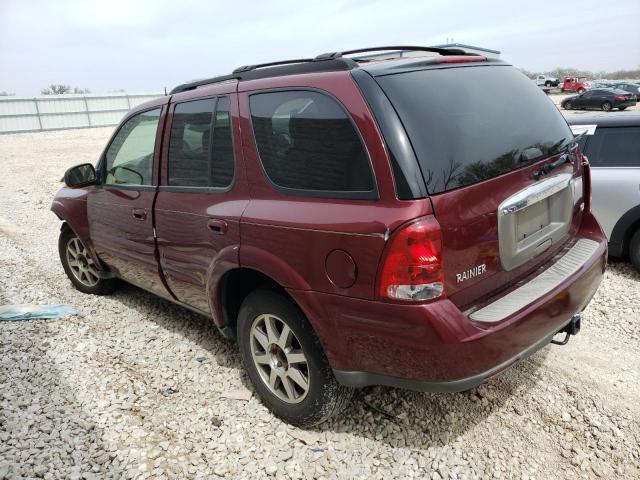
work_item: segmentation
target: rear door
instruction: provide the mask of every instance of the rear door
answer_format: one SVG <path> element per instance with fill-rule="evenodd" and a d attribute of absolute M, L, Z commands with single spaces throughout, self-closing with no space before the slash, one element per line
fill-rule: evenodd
<path fill-rule="evenodd" d="M 220 266 L 238 265 L 239 221 L 248 200 L 243 171 L 236 162 L 240 151 L 234 155 L 233 136 L 239 136 L 235 90 L 235 84 L 228 84 L 217 88 L 219 94 L 208 97 L 174 102 L 170 107 L 171 117 L 167 130 L 163 157 L 162 180 L 155 208 L 156 229 L 160 263 L 167 282 L 172 292 L 178 300 L 204 312 L 210 312 L 208 282 Z"/>
<path fill-rule="evenodd" d="M 557 160 L 562 149 L 571 144 L 573 136 L 564 119 L 552 102 L 523 75 L 510 66 L 474 64 L 477 66 L 446 66 L 399 73 L 385 73 L 376 77 L 400 116 L 412 141 L 443 236 L 443 263 L 445 267 L 445 292 L 459 307 L 466 307 L 494 292 L 506 287 L 549 259 L 567 242 L 580 215 L 579 204 L 582 194 L 579 163 L 573 153 L 566 162 L 547 174 L 538 174 L 543 163 Z"/>
<path fill-rule="evenodd" d="M 152 208 L 157 186 L 157 168 L 165 110 L 165 106 L 159 105 L 133 115 L 122 124 L 106 149 L 99 168 L 99 185 L 88 195 L 88 214 L 91 238 L 99 258 L 122 278 L 134 284 L 163 296 L 168 295 L 160 276 L 155 254 Z"/>

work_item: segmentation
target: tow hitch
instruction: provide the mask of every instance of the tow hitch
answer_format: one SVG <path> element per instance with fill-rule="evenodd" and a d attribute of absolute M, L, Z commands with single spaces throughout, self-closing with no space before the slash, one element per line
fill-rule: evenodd
<path fill-rule="evenodd" d="M 551 343 L 558 345 L 565 345 L 569 342 L 570 336 L 578 334 L 580 330 L 581 317 L 580 314 L 575 314 L 571 319 L 562 329 L 557 332 L 558 334 L 565 333 L 565 336 L 563 340 L 552 340 Z"/>

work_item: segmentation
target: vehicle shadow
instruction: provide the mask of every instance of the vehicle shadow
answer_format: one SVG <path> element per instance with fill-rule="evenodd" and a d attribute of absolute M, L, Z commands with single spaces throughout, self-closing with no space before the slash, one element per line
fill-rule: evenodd
<path fill-rule="evenodd" d="M 352 402 L 340 416 L 308 431 L 321 435 L 325 433 L 348 433 L 383 442 L 393 447 L 402 446 L 423 449 L 447 445 L 497 411 L 504 407 L 512 395 L 525 395 L 537 382 L 537 371 L 544 362 L 549 349 L 544 349 L 483 385 L 463 393 L 431 394 L 384 387 L 370 387 L 356 391 Z M 148 315 L 149 302 L 153 304 L 152 310 L 163 313 L 153 317 L 153 321 L 160 327 L 197 344 L 212 355 L 218 365 L 234 369 L 245 387 L 256 394 L 242 366 L 235 341 L 224 338 L 209 319 L 127 284 L 115 296 L 124 303 Z"/>

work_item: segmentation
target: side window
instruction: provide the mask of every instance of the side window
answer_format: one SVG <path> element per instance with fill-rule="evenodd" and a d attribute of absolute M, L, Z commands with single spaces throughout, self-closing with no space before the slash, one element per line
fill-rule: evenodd
<path fill-rule="evenodd" d="M 212 153 L 210 175 L 210 187 L 227 187 L 232 184 L 234 173 L 234 161 L 233 146 L 231 124 L 229 109 L 229 97 L 223 97 L 218 100 L 214 121 Z"/>
<path fill-rule="evenodd" d="M 207 187 L 209 183 L 208 179 L 211 124 L 215 105 L 215 98 L 177 104 L 174 110 L 170 137 L 168 163 L 168 184 L 174 186 Z"/>
<path fill-rule="evenodd" d="M 250 106 L 253 129 L 259 155 L 265 171 L 269 178 L 276 186 L 297 190 L 295 193 L 315 192 L 338 196 L 368 198 L 375 198 L 374 180 L 369 160 L 356 129 L 342 107 L 333 99 L 326 95 L 311 91 L 283 91 L 250 95 Z"/>
<path fill-rule="evenodd" d="M 586 153 L 593 167 L 640 167 L 640 127 L 619 127 L 617 128 L 597 128 L 594 136 L 588 141 Z"/>
<path fill-rule="evenodd" d="M 137 115 L 131 118 L 122 126 L 106 152 L 106 176 L 105 183 L 112 185 L 152 185 L 153 160 L 157 130 L 161 109 L 157 108 Z"/>
<path fill-rule="evenodd" d="M 234 161 L 228 96 L 186 102 L 177 104 L 174 110 L 170 138 L 168 162 L 168 185 L 173 186 L 196 187 L 206 188 L 211 187 L 227 187 L 232 183 L 234 172 Z"/>

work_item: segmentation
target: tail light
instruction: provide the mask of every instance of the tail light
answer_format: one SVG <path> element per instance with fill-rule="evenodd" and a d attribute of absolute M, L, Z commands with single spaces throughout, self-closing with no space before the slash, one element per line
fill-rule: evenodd
<path fill-rule="evenodd" d="M 471 56 L 446 56 L 436 57 L 435 63 L 441 64 L 442 63 L 459 63 L 476 62 L 485 61 L 488 59 L 484 56 L 478 55 Z"/>
<path fill-rule="evenodd" d="M 379 278 L 379 295 L 383 298 L 405 301 L 422 301 L 440 297 L 444 291 L 444 275 L 442 263 L 442 242 L 441 229 L 435 217 L 431 216 L 421 218 L 402 227 L 392 235 L 383 257 Z"/>
<path fill-rule="evenodd" d="M 615 100 L 623 100 L 627 97 L 624 95 L 614 95 L 613 98 Z"/>

